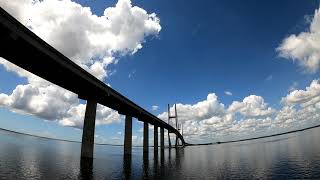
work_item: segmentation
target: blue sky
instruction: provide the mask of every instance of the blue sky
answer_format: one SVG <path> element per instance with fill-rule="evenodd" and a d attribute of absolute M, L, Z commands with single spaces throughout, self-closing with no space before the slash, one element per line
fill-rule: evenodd
<path fill-rule="evenodd" d="M 160 20 L 161 30 L 157 33 L 146 36 L 141 41 L 143 47 L 134 53 L 111 55 L 119 62 L 108 65 L 107 70 L 110 74 L 103 80 L 113 88 L 156 115 L 163 117 L 168 103 L 181 103 L 181 105 L 193 105 L 206 100 L 209 93 L 215 93 L 219 102 L 227 109 L 234 101 L 241 102 L 245 98 L 251 95 L 262 97 L 267 104 L 276 111 L 280 110 L 283 106 L 281 99 L 290 93 L 290 87 L 304 90 L 311 82 L 319 77 L 319 70 L 311 73 L 299 64 L 299 60 L 293 62 L 291 58 L 282 57 L 277 49 L 287 37 L 293 34 L 298 35 L 302 32 L 308 32 L 316 10 L 319 8 L 319 1 L 293 1 L 289 0 L 277 1 L 256 1 L 252 0 L 242 1 L 210 1 L 152 0 L 140 1 L 132 1 L 132 5 L 143 9 L 149 14 L 154 12 Z M 1 106 L 0 111 L 0 127 L 17 131 L 66 139 L 80 140 L 82 130 L 72 127 L 65 127 L 53 120 L 45 121 L 32 115 L 24 115 L 12 112 L 7 106 Z M 0 93 L 11 94 L 18 84 L 28 84 L 26 78 L 18 77 L 16 73 L 7 71 L 4 67 L 0 65 Z M 102 142 L 121 142 L 122 135 L 118 132 L 123 132 L 123 121 L 104 125 L 98 126 L 96 132 Z M 93 14 L 101 16 L 107 7 L 115 6 L 118 1 L 92 0 L 79 0 L 75 2 L 80 4 L 84 7 L 90 7 Z M 141 123 L 134 122 L 134 136 L 141 137 Z M 160 106 L 156 111 L 152 111 L 152 105 Z M 226 90 L 232 93 L 232 95 L 225 94 Z M 194 134 L 190 139 L 197 140 Z M 240 117 L 234 121 L 242 121 Z M 241 138 L 234 134 L 233 138 Z M 241 115 L 245 116 L 243 112 L 238 111 Z M 273 119 L 276 114 L 270 115 Z M 314 51 L 319 52 L 320 48 Z M 211 117 L 219 116 L 215 114 Z"/>
<path fill-rule="evenodd" d="M 225 104 L 230 104 L 233 100 L 237 100 L 251 94 L 257 94 L 262 96 L 269 102 L 278 104 L 280 98 L 286 94 L 289 86 L 295 81 L 299 81 L 304 88 L 317 74 L 307 75 L 300 72 L 299 68 L 294 64 L 279 58 L 275 50 L 284 38 L 290 34 L 299 32 L 307 28 L 304 15 L 313 15 L 318 5 L 317 1 L 306 3 L 301 1 L 281 3 L 275 1 L 265 2 L 248 1 L 247 3 L 237 2 L 205 1 L 201 4 L 197 1 L 189 1 L 185 3 L 181 1 L 137 1 L 136 4 L 158 14 L 160 18 L 162 29 L 158 38 L 148 42 L 143 49 L 133 56 L 125 57 L 116 68 L 118 74 L 110 77 L 109 81 L 113 88 L 118 90 L 146 108 L 154 104 L 159 104 L 162 111 L 166 108 L 165 104 L 178 102 L 191 103 L 200 101 L 210 92 L 214 92 L 220 96 L 224 96 L 224 91 L 229 90 L 235 95 L 231 97 L 222 97 Z M 133 79 L 126 78 L 129 72 L 135 72 Z M 269 75 L 273 77 L 271 81 L 265 81 Z M 151 84 L 148 91 L 143 88 Z"/>

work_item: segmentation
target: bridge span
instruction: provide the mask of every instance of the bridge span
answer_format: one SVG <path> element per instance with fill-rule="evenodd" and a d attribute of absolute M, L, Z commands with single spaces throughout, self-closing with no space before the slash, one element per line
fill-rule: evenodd
<path fill-rule="evenodd" d="M 156 154 L 158 150 L 158 128 L 160 128 L 160 147 L 164 150 L 164 129 L 167 129 L 170 133 L 174 133 L 181 141 L 183 146 L 186 144 L 183 137 L 178 130 L 147 111 L 105 84 L 83 69 L 37 36 L 3 9 L 0 6 L 0 56 L 14 64 L 48 81 L 66 89 L 78 95 L 79 98 L 87 101 L 83 130 L 81 152 L 81 157 L 89 158 L 93 158 L 94 139 L 96 108 L 98 103 L 113 109 L 119 112 L 119 114 L 125 115 L 124 154 L 131 154 L 132 148 L 132 118 L 135 117 L 140 121 L 144 122 L 143 148 L 144 152 L 148 152 L 148 130 L 149 124 L 154 125 L 154 149 Z"/>

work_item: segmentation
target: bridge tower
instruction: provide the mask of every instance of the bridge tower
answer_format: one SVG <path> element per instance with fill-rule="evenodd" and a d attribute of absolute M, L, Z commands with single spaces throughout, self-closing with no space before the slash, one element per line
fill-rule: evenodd
<path fill-rule="evenodd" d="M 169 126 L 172 119 L 175 120 L 175 126 L 178 131 L 182 130 L 181 129 L 180 126 L 181 128 L 181 124 L 178 123 L 178 116 L 177 111 L 176 104 L 174 104 L 175 114 L 171 116 L 170 107 L 169 103 L 168 105 L 168 122 Z M 168 131 L 168 136 L 169 148 L 171 148 L 171 142 L 170 135 L 170 131 Z M 179 140 L 177 136 L 176 137 L 175 145 L 176 147 L 179 143 Z"/>

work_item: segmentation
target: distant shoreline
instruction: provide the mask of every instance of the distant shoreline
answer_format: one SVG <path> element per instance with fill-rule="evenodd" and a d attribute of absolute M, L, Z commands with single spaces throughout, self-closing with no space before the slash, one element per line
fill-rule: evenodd
<path fill-rule="evenodd" d="M 13 133 L 23 135 L 39 138 L 44 139 L 59 141 L 69 142 L 76 143 L 82 143 L 79 141 L 67 140 L 63 139 L 55 138 L 48 137 L 35 135 L 26 133 L 20 132 L 15 131 L 6 129 L 0 127 L 0 130 Z M 103 143 L 95 143 L 93 144 L 98 145 L 115 146 L 125 146 L 123 145 Z M 138 146 L 133 145 L 133 147 L 143 147 L 142 145 L 138 145 Z M 150 146 L 148 147 L 152 147 L 154 146 Z"/>
<path fill-rule="evenodd" d="M 242 139 L 229 141 L 221 141 L 220 143 L 220 141 L 212 143 L 206 143 L 192 144 L 188 144 L 188 146 L 196 146 L 207 145 L 222 144 L 238 142 L 247 141 L 253 140 L 266 138 L 271 137 L 283 135 L 292 133 L 299 132 L 311 129 L 320 127 L 320 125 L 315 125 L 317 126 L 313 126 L 301 129 L 289 131 L 287 132 L 275 134 L 263 136 L 251 138 Z"/>
<path fill-rule="evenodd" d="M 53 140 L 60 141 L 69 142 L 78 143 L 82 143 L 79 141 L 67 140 L 63 139 L 53 138 L 43 136 L 39 136 L 31 134 L 20 132 L 10 130 L 1 128 L 0 129 L 1 130 L 17 134 L 24 135 L 28 136 L 35 137 L 43 139 Z M 122 145 L 110 144 L 98 143 L 94 143 L 97 145 L 102 145 L 117 146 L 124 146 Z"/>
<path fill-rule="evenodd" d="M 320 127 L 320 123 L 319 125 L 309 127 L 301 129 L 289 131 L 288 132 L 280 133 L 269 135 L 251 138 L 242 139 L 229 141 L 222 141 L 207 143 L 202 143 L 196 144 L 190 143 L 186 143 L 186 146 L 200 146 L 207 145 L 222 144 L 238 142 L 247 141 L 253 140 L 260 139 L 277 136 L 299 132 L 311 129 Z M 31 134 L 19 132 L 11 130 L 0 128 L 0 130 L 1 130 L 17 134 L 23 135 L 40 138 L 44 139 L 60 141 L 78 143 L 82 143 L 79 141 L 67 140 L 63 139 L 53 138 L 41 136 L 39 136 Z M 112 144 L 102 143 L 93 143 L 96 145 L 118 146 L 124 146 L 122 145 Z M 139 146 L 132 146 L 135 147 L 142 147 L 141 145 Z M 152 147 L 154 146 L 150 146 L 148 147 Z"/>

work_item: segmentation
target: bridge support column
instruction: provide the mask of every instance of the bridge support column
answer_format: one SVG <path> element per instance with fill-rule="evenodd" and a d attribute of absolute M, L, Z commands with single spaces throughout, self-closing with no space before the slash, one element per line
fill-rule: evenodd
<path fill-rule="evenodd" d="M 146 154 L 148 152 L 149 140 L 148 134 L 149 130 L 149 124 L 146 122 L 144 122 L 144 126 L 143 137 L 143 150 Z"/>
<path fill-rule="evenodd" d="M 162 152 L 164 149 L 164 129 L 162 126 L 160 129 L 160 145 Z"/>
<path fill-rule="evenodd" d="M 124 154 L 131 154 L 132 152 L 132 117 L 128 115 L 126 115 L 125 120 L 125 127 L 124 148 Z"/>
<path fill-rule="evenodd" d="M 168 143 L 170 149 L 171 147 L 171 142 L 170 135 L 170 131 L 168 129 Z"/>
<path fill-rule="evenodd" d="M 97 105 L 97 101 L 92 99 L 88 99 L 87 102 L 86 108 L 84 121 L 82 138 L 81 153 L 81 157 L 86 158 L 93 158 L 94 144 L 95 125 L 96 109 Z"/>
<path fill-rule="evenodd" d="M 154 154 L 157 155 L 158 155 L 158 126 L 154 125 Z"/>

